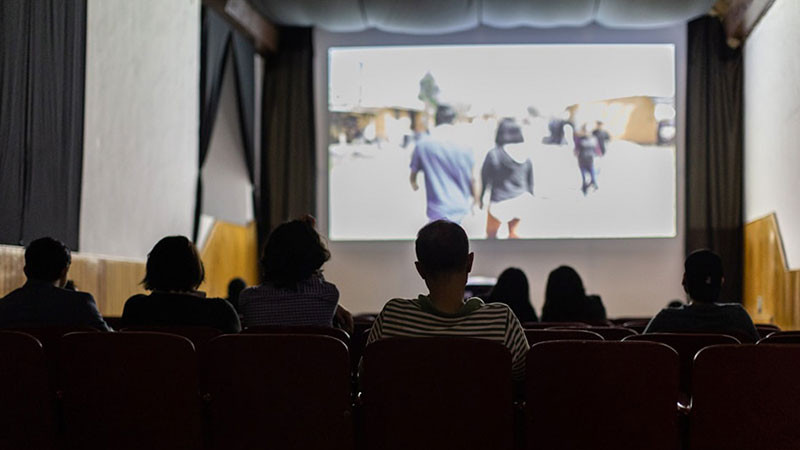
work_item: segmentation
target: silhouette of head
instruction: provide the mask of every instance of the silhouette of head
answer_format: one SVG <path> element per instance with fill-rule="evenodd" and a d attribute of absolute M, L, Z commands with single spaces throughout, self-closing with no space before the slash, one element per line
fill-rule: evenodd
<path fill-rule="evenodd" d="M 165 291 L 186 292 L 194 290 L 203 282 L 205 274 L 203 264 L 195 246 L 186 236 L 169 236 L 163 238 L 156 244 L 148 255 L 146 266 L 146 273 L 143 283 L 146 289 L 152 291 Z"/>
<path fill-rule="evenodd" d="M 449 105 L 441 104 L 437 106 L 435 118 L 435 122 L 437 126 L 444 124 L 450 124 L 454 122 L 456 115 L 455 110 Z"/>
<path fill-rule="evenodd" d="M 701 249 L 693 252 L 686 258 L 684 266 L 685 270 L 683 278 L 683 285 L 685 290 L 693 301 L 705 303 L 712 303 L 718 301 L 722 284 L 724 280 L 722 265 L 722 261 L 719 255 L 708 249 Z"/>
<path fill-rule="evenodd" d="M 25 261 L 24 272 L 27 278 L 31 280 L 44 281 L 50 283 L 59 281 L 59 286 L 63 286 L 66 282 L 66 277 L 71 261 L 71 253 L 68 247 L 60 241 L 49 237 L 44 237 L 33 241 L 27 246 L 25 253 Z"/>
<path fill-rule="evenodd" d="M 520 127 L 512 118 L 504 118 L 499 124 L 497 130 L 495 142 L 498 146 L 514 143 L 520 143 L 524 142 L 522 132 Z"/>
<path fill-rule="evenodd" d="M 535 321 L 535 314 L 530 303 L 529 286 L 528 280 L 524 272 L 520 268 L 510 267 L 503 271 L 491 291 L 488 298 L 488 302 L 498 302 L 507 304 L 517 317 L 522 321 Z"/>
<path fill-rule="evenodd" d="M 314 227 L 313 218 L 309 217 L 284 223 L 275 228 L 269 236 L 263 250 L 261 259 L 262 273 L 264 280 L 270 282 L 277 287 L 295 288 L 297 283 L 308 278 L 319 270 L 325 262 L 330 259 L 330 253 L 323 243 L 321 237 Z"/>
<path fill-rule="evenodd" d="M 581 279 L 577 272 L 571 266 L 561 266 L 549 273 L 545 295 L 545 302 L 542 312 L 542 320 L 549 321 L 577 320 L 576 317 L 580 316 L 584 300 L 586 297 L 585 290 Z"/>
<path fill-rule="evenodd" d="M 418 231 L 415 247 L 417 259 L 416 265 L 419 273 L 426 280 L 434 279 L 443 276 L 455 274 L 467 274 L 471 269 L 472 255 L 469 251 L 469 241 L 465 231 L 458 224 L 445 220 L 438 220 L 428 224 Z"/>
<path fill-rule="evenodd" d="M 228 290 L 228 299 L 237 299 L 241 291 L 246 288 L 246 282 L 241 278 L 237 277 L 230 280 L 227 290 Z"/>

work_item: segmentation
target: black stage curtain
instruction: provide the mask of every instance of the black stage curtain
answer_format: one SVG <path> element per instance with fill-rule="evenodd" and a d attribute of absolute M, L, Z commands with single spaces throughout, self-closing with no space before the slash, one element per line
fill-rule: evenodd
<path fill-rule="evenodd" d="M 741 49 L 728 48 L 722 23 L 717 18 L 705 16 L 689 23 L 688 34 L 686 162 L 686 252 L 701 248 L 709 248 L 719 253 L 723 259 L 726 281 L 723 287 L 722 300 L 740 302 L 742 298 L 743 248 L 743 61 Z"/>
<path fill-rule="evenodd" d="M 255 183 L 254 142 L 255 103 L 254 59 L 255 53 L 252 44 L 229 26 L 227 22 L 210 8 L 202 7 L 201 61 L 200 82 L 200 117 L 198 167 L 201 171 L 207 156 L 218 109 L 225 69 L 229 54 L 233 53 L 241 132 L 245 158 L 251 183 Z M 195 241 L 198 237 L 200 216 L 202 212 L 203 185 L 201 173 L 198 172 L 193 236 Z"/>
<path fill-rule="evenodd" d="M 0 147 L 0 243 L 23 245 L 41 236 L 51 236 L 61 240 L 73 249 L 78 249 L 81 182 L 82 171 L 86 26 L 86 0 L 3 0 L 0 4 Z"/>
<path fill-rule="evenodd" d="M 258 225 L 259 239 L 262 243 L 269 232 L 277 225 L 288 219 L 315 212 L 315 131 L 314 126 L 312 64 L 313 53 L 311 28 L 299 27 L 284 27 L 279 30 L 280 41 L 277 52 L 269 55 L 266 60 L 263 95 L 262 138 L 260 165 L 261 182 L 259 195 L 261 216 Z"/>

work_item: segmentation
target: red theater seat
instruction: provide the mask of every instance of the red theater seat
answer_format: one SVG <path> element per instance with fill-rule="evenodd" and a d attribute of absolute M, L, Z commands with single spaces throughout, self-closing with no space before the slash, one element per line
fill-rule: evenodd
<path fill-rule="evenodd" d="M 0 396 L 0 449 L 16 449 L 47 450 L 55 448 L 55 431 L 56 427 L 55 396 L 49 385 L 47 368 L 41 344 L 32 336 L 19 332 L 1 331 L 0 336 Z"/>
<path fill-rule="evenodd" d="M 523 331 L 530 346 L 540 342 L 570 340 L 603 340 L 603 337 L 597 333 L 580 329 L 555 329 L 533 330 L 527 329 Z"/>
<path fill-rule="evenodd" d="M 771 324 L 764 324 L 758 323 L 760 324 L 755 324 L 757 330 L 759 334 L 760 338 L 764 338 L 775 332 L 780 332 L 781 330 L 777 325 Z"/>
<path fill-rule="evenodd" d="M 254 335 L 226 335 L 215 339 L 208 345 L 208 385 L 210 416 L 210 448 L 223 450 L 266 448 L 282 449 L 333 450 L 347 450 L 353 447 L 349 361 L 346 347 L 340 340 L 325 336 L 299 335 Z"/>
<path fill-rule="evenodd" d="M 628 328 L 618 327 L 601 327 L 591 326 L 587 328 L 580 328 L 583 330 L 590 331 L 598 334 L 602 336 L 604 340 L 616 341 L 620 341 L 626 337 L 637 334 L 637 332 L 633 330 Z"/>
<path fill-rule="evenodd" d="M 138 326 L 134 327 L 123 328 L 121 332 L 135 332 L 140 331 L 173 334 L 184 337 L 190 340 L 198 351 L 205 348 L 208 343 L 214 338 L 223 334 L 222 331 L 215 328 L 202 326 Z"/>
<path fill-rule="evenodd" d="M 777 331 L 779 332 L 774 332 L 763 338 L 759 340 L 758 344 L 800 344 L 800 331 Z"/>
<path fill-rule="evenodd" d="M 642 334 L 645 330 L 650 320 L 634 320 L 623 323 L 622 327 L 634 330 L 637 333 Z"/>
<path fill-rule="evenodd" d="M 800 393 L 800 345 L 729 345 L 709 347 L 700 351 L 695 358 L 693 373 L 693 402 L 690 418 L 690 430 L 689 441 L 691 450 L 761 450 L 796 449 L 800 440 L 800 411 L 798 404 Z"/>
<path fill-rule="evenodd" d="M 566 450 L 583 449 L 602 450 L 678 450 L 678 432 L 676 406 L 678 395 L 678 355 L 666 345 L 646 342 L 545 342 L 534 345 L 528 353 L 527 366 L 542 370 L 528 370 L 525 384 L 527 449 Z"/>
<path fill-rule="evenodd" d="M 242 330 L 244 334 L 302 334 L 328 336 L 339 340 L 349 347 L 350 341 L 350 337 L 347 332 L 339 328 L 319 326 L 255 326 Z"/>
<path fill-rule="evenodd" d="M 557 328 L 585 328 L 590 326 L 589 324 L 581 322 L 525 322 L 521 324 L 524 329 L 544 329 L 556 327 Z"/>
<path fill-rule="evenodd" d="M 129 332 L 125 333 L 74 333 L 64 336 L 62 344 L 62 405 L 66 448 L 78 450 L 108 449 L 123 450 L 159 449 L 168 450 L 183 449 L 190 450 L 202 448 L 201 418 L 202 404 L 199 394 L 197 358 L 192 343 L 184 337 L 163 333 Z"/>
<path fill-rule="evenodd" d="M 511 356 L 503 345 L 488 340 L 445 337 L 430 338 L 393 338 L 381 340 L 369 345 L 365 350 L 362 383 L 366 448 L 371 450 L 446 449 L 488 449 L 507 450 L 513 448 L 513 415 L 511 369 Z"/>
<path fill-rule="evenodd" d="M 680 360 L 680 391 L 682 394 L 681 404 L 688 405 L 688 399 L 691 395 L 692 366 L 695 355 L 702 349 L 713 345 L 730 344 L 738 344 L 739 342 L 736 338 L 727 335 L 715 334 L 665 333 L 651 333 L 649 334 L 637 335 L 624 338 L 624 342 L 638 341 L 657 342 L 665 344 L 672 348 L 678 353 Z"/>

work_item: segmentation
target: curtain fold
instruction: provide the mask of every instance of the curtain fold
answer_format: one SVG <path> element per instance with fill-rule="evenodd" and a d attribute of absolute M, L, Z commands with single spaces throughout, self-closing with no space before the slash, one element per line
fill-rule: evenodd
<path fill-rule="evenodd" d="M 60 239 L 73 249 L 78 249 L 83 146 L 84 92 L 86 32 L 86 0 L 43 0 L 34 2 L 23 0 L 4 0 L 0 5 L 0 140 L 3 144 L 0 159 L 0 243 L 23 244 L 45 235 Z"/>
<path fill-rule="evenodd" d="M 288 219 L 315 212 L 315 187 L 316 160 L 313 103 L 312 61 L 313 57 L 312 29 L 304 27 L 282 27 L 279 31 L 280 40 L 277 52 L 269 55 L 265 60 L 265 72 L 263 88 L 262 140 L 260 164 L 259 209 L 261 213 L 258 225 L 259 241 L 263 243 L 264 239 L 275 226 Z"/>
<path fill-rule="evenodd" d="M 740 302 L 742 298 L 743 250 L 743 59 L 741 49 L 728 48 L 721 22 L 716 18 L 707 16 L 690 22 L 688 28 L 687 110 L 686 147 L 686 251 L 708 247 L 722 255 L 726 280 L 722 293 L 722 301 Z"/>

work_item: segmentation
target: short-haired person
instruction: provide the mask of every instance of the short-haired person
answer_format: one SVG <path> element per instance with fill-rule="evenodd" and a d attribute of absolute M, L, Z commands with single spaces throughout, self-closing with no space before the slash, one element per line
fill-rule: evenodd
<path fill-rule="evenodd" d="M 429 290 L 429 295 L 420 295 L 415 299 L 392 299 L 385 306 L 374 322 L 368 337 L 368 344 L 384 338 L 403 336 L 421 337 L 452 336 L 483 338 L 501 343 L 508 348 L 512 355 L 514 379 L 523 379 L 525 367 L 525 356 L 529 346 L 519 321 L 507 305 L 500 303 L 485 304 L 481 299 L 474 297 L 467 300 L 463 299 L 468 275 L 472 267 L 474 256 L 469 250 L 469 242 L 465 231 L 457 224 L 444 220 L 439 220 L 426 225 L 418 233 L 415 245 L 417 259 L 416 268 Z"/>
<path fill-rule="evenodd" d="M 262 254 L 261 261 L 263 284 L 245 289 L 239 296 L 239 309 L 245 327 L 260 326 L 333 326 L 335 321 L 348 332 L 352 332 L 352 318 L 348 312 L 338 304 L 339 292 L 335 285 L 324 279 L 321 268 L 330 258 L 330 253 L 315 228 L 315 220 L 310 215 L 301 219 L 289 221 L 280 225 L 269 235 Z"/>
<path fill-rule="evenodd" d="M 721 257 L 710 250 L 704 249 L 692 252 L 685 260 L 685 270 L 682 281 L 683 286 L 689 298 L 688 304 L 678 307 L 669 307 L 661 310 L 650 322 L 644 333 L 677 332 L 695 332 L 729 334 L 748 342 L 754 342 L 759 339 L 759 335 L 747 311 L 738 303 L 718 303 L 722 284 L 725 283 Z"/>
<path fill-rule="evenodd" d="M 27 278 L 26 283 L 0 300 L 0 327 L 27 326 L 89 326 L 108 332 L 109 328 L 102 318 L 92 295 L 88 293 L 64 289 L 71 261 L 71 252 L 63 243 L 49 237 L 33 240 L 26 248 L 24 272 Z"/>
<path fill-rule="evenodd" d="M 197 290 L 205 276 L 204 268 L 195 245 L 185 236 L 169 236 L 162 239 L 156 244 L 148 255 L 146 266 L 146 274 L 143 281 L 145 289 L 152 292 L 148 295 L 139 294 L 131 297 L 125 303 L 121 321 L 124 327 L 137 326 L 206 326 L 216 328 L 225 333 L 238 333 L 241 327 L 237 313 L 229 302 L 220 298 L 206 298 L 205 293 Z"/>
<path fill-rule="evenodd" d="M 453 125 L 456 115 L 452 107 L 445 105 L 438 105 L 435 120 L 436 126 L 429 135 L 421 138 L 412 152 L 410 182 L 413 191 L 419 190 L 417 179 L 419 172 L 424 173 L 427 208 L 427 216 L 430 221 L 445 219 L 458 223 L 470 212 L 472 205 L 477 202 L 477 194 L 473 172 L 475 163 L 473 151 Z"/>

